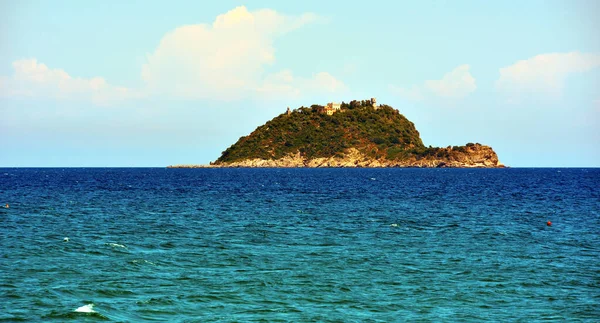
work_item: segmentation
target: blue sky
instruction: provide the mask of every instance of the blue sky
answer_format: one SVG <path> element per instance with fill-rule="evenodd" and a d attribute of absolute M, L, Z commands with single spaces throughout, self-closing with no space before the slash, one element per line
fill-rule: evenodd
<path fill-rule="evenodd" d="M 600 166 L 600 30 L 598 1 L 372 1 L 352 4 L 346 1 L 167 1 L 0 1 L 0 167 L 21 166 L 162 166 L 185 163 L 208 163 L 239 138 L 290 107 L 376 97 L 378 102 L 393 106 L 415 123 L 426 145 L 444 146 L 478 142 L 492 146 L 506 165 L 517 167 L 557 167 Z"/>

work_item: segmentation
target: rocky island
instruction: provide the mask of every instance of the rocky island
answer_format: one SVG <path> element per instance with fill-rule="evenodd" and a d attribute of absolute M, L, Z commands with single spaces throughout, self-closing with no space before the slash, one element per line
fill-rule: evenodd
<path fill-rule="evenodd" d="M 169 168 L 223 167 L 468 167 L 491 168 L 504 167 L 491 147 L 475 143 L 468 143 L 463 146 L 433 147 L 424 145 L 414 124 L 393 108 L 387 105 L 376 105 L 376 99 L 372 99 L 338 104 L 314 105 L 287 111 L 264 124 L 247 136 L 243 136 L 234 144 L 225 150 L 220 157 L 209 165 L 174 165 Z"/>

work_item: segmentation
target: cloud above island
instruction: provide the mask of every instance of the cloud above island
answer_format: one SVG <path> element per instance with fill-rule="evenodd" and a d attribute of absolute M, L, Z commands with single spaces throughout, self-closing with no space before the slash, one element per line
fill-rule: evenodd
<path fill-rule="evenodd" d="M 557 97 L 561 97 L 567 78 L 571 75 L 590 71 L 596 68 L 600 67 L 600 54 L 590 53 L 570 52 L 568 53 L 556 53 L 540 54 L 525 60 L 521 60 L 509 66 L 505 67 L 499 69 L 500 76 L 496 83 L 496 89 L 502 93 L 509 97 L 517 97 L 524 94 L 531 94 Z"/>
<path fill-rule="evenodd" d="M 326 72 L 318 72 L 311 78 L 300 79 L 293 76 L 291 71 L 285 70 L 271 74 L 265 74 L 265 67 L 275 62 L 274 41 L 289 32 L 319 19 L 315 14 L 307 13 L 297 16 L 287 16 L 270 9 L 248 11 L 246 7 L 240 6 L 224 14 L 218 16 L 211 25 L 202 24 L 182 26 L 166 34 L 154 52 L 147 55 L 146 62 L 143 66 L 142 77 L 151 91 L 158 92 L 177 97 L 194 98 L 210 98 L 226 100 L 236 99 L 273 92 L 279 95 L 288 95 L 295 96 L 308 91 L 323 89 L 333 91 L 343 88 L 341 82 Z"/>
<path fill-rule="evenodd" d="M 276 99 L 297 98 L 307 92 L 313 94 L 342 93 L 348 90 L 345 84 L 334 77 L 330 74 L 325 72 L 316 73 L 309 78 L 296 77 L 290 69 L 268 75 L 262 82 L 257 90 L 260 96 L 265 99 Z"/>
<path fill-rule="evenodd" d="M 389 87 L 390 91 L 406 99 L 413 101 L 420 101 L 429 98 L 435 97 L 449 99 L 460 99 L 465 97 L 477 89 L 476 80 L 469 72 L 470 68 L 469 64 L 464 64 L 457 67 L 447 73 L 439 80 L 426 80 L 422 85 L 414 85 L 408 88 L 391 85 Z"/>
<path fill-rule="evenodd" d="M 18 60 L 12 63 L 14 74 L 10 76 L 0 76 L 0 96 L 53 99 L 69 99 L 88 100 L 101 105 L 125 99 L 159 96 L 171 98 L 223 100 L 228 101 L 250 98 L 264 99 L 273 97 L 286 99 L 306 95 L 334 93 L 347 90 L 345 84 L 326 71 L 315 72 L 309 77 L 297 77 L 288 68 L 274 73 L 265 73 L 266 68 L 275 62 L 275 40 L 294 30 L 318 20 L 318 16 L 312 13 L 306 13 L 296 16 L 288 16 L 269 9 L 250 11 L 243 5 L 216 17 L 212 24 L 198 24 L 181 26 L 165 34 L 155 49 L 146 55 L 140 76 L 145 86 L 139 89 L 131 89 L 110 84 L 103 77 L 81 78 L 72 76 L 63 69 L 49 67 L 34 58 Z"/>

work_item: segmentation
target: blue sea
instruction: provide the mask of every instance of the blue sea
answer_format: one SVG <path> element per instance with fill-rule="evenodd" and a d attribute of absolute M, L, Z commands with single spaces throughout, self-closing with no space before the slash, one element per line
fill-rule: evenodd
<path fill-rule="evenodd" d="M 0 168 L 0 203 L 11 207 L 0 209 L 0 321 L 57 322 L 503 322 L 599 322 L 600 317 L 600 169 L 232 169 L 96 168 L 40 169 Z"/>

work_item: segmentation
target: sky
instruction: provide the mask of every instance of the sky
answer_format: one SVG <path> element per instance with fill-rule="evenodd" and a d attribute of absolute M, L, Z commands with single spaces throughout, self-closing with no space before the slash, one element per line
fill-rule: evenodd
<path fill-rule="evenodd" d="M 425 145 L 442 147 L 477 142 L 493 147 L 502 163 L 514 167 L 600 167 L 600 1 L 458 1 L 259 1 L 62 1 L 0 0 L 0 167 L 162 167 L 173 164 L 206 164 L 218 158 L 227 147 L 290 107 L 375 98 L 378 103 L 391 105 L 416 124 Z"/>

